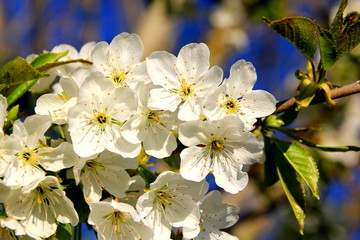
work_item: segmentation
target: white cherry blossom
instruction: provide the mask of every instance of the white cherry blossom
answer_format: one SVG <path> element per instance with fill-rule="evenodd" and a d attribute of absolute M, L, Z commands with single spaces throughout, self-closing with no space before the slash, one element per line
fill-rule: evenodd
<path fill-rule="evenodd" d="M 78 68 L 67 76 L 60 78 L 59 83 L 59 92 L 41 95 L 37 100 L 35 110 L 36 113 L 42 115 L 48 115 L 52 118 L 52 122 L 58 124 L 63 124 L 67 123 L 68 117 L 68 113 L 69 109 L 77 103 L 78 96 L 80 87 L 86 77 L 89 73 L 89 71 L 83 68 Z"/>
<path fill-rule="evenodd" d="M 89 224 L 93 225 L 97 232 L 98 240 L 106 240 L 110 239 L 117 240 L 148 240 L 152 239 L 152 234 L 151 229 L 146 226 L 142 223 L 141 219 L 135 209 L 131 205 L 124 203 L 117 202 L 113 200 L 110 202 L 105 201 L 103 202 L 97 202 L 90 205 L 91 210 L 88 221 Z"/>
<path fill-rule="evenodd" d="M 9 164 L 4 176 L 5 183 L 10 186 L 32 186 L 37 179 L 46 175 L 46 172 L 42 169 L 55 172 L 65 168 L 69 168 L 75 164 L 77 160 L 77 156 L 73 150 L 72 144 L 67 142 L 63 142 L 59 145 L 55 147 L 48 146 L 44 135 L 52 123 L 49 116 L 33 115 L 25 119 L 24 123 L 19 120 L 15 121 L 13 128 L 13 133 L 9 138 L 7 151 L 4 157 L 9 160 Z"/>
<path fill-rule="evenodd" d="M 234 205 L 226 204 L 222 203 L 222 197 L 220 191 L 214 190 L 204 196 L 199 202 L 201 215 L 200 216 L 200 222 L 197 228 L 191 229 L 187 228 L 183 228 L 184 240 L 187 239 L 201 240 L 205 239 L 212 240 L 216 240 L 221 239 L 221 236 L 225 235 L 222 231 L 218 230 L 233 226 L 237 222 L 238 218 L 239 207 Z"/>
<path fill-rule="evenodd" d="M 138 82 L 143 82 L 147 84 L 151 81 L 148 76 L 145 62 L 141 62 L 144 50 L 143 44 L 140 38 L 137 34 L 121 33 L 114 38 L 110 44 L 103 42 L 98 42 L 92 52 L 93 64 L 93 69 L 102 73 L 116 86 L 122 86 L 134 88 Z"/>
<path fill-rule="evenodd" d="M 203 107 L 207 96 L 212 89 L 220 85 L 222 78 L 222 71 L 220 67 L 215 66 L 209 70 L 210 65 L 209 60 L 210 53 L 208 47 L 203 43 L 198 44 L 188 44 L 181 49 L 177 57 L 164 51 L 158 51 L 151 54 L 146 60 L 148 72 L 153 83 L 159 87 L 150 90 L 149 108 L 156 110 L 169 110 L 173 112 L 179 108 L 178 118 L 184 121 L 201 119 Z"/>
<path fill-rule="evenodd" d="M 136 208 L 146 224 L 154 231 L 154 239 L 161 239 L 165 240 L 170 238 L 171 231 L 172 227 L 182 227 L 195 228 L 199 223 L 200 214 L 197 202 L 206 192 L 208 188 L 206 181 L 198 182 L 194 182 L 184 179 L 180 174 L 169 171 L 165 171 L 160 174 L 154 182 L 150 184 L 150 189 L 143 194 L 138 200 Z"/>
<path fill-rule="evenodd" d="M 11 217 L 20 220 L 22 225 L 29 234 L 43 238 L 49 237 L 55 233 L 57 228 L 56 221 L 66 224 L 69 223 L 74 226 L 78 224 L 78 215 L 71 200 L 67 198 L 59 183 L 57 178 L 53 176 L 46 176 L 48 177 L 38 178 L 35 185 L 35 188 L 29 188 L 29 186 L 17 190 L 5 203 L 6 214 Z"/>
<path fill-rule="evenodd" d="M 223 84 L 209 96 L 205 105 L 204 115 L 211 120 L 218 120 L 230 115 L 236 116 L 244 122 L 247 129 L 249 130 L 253 129 L 253 125 L 256 121 L 256 118 L 259 118 L 267 116 L 271 114 L 275 111 L 275 107 L 276 99 L 269 93 L 262 90 L 252 90 L 257 78 L 256 72 L 254 66 L 249 62 L 242 60 L 240 60 L 231 66 L 229 78 L 224 80 Z"/>
<path fill-rule="evenodd" d="M 98 73 L 93 73 L 86 78 L 80 89 L 78 103 L 69 110 L 69 131 L 74 147 L 75 152 L 81 157 L 88 157 L 100 153 L 106 149 L 112 152 L 118 153 L 124 157 L 136 157 L 140 151 L 140 143 L 133 144 L 125 140 L 121 133 L 123 123 L 128 120 L 137 109 L 137 101 L 133 92 L 130 88 L 126 88 L 122 87 L 114 88 L 113 84 L 105 79 L 103 75 Z"/>
<path fill-rule="evenodd" d="M 179 128 L 179 139 L 187 148 L 182 151 L 180 155 L 181 159 L 180 172 L 183 177 L 189 180 L 196 181 L 201 181 L 210 173 L 214 174 L 215 178 L 216 184 L 221 187 L 226 191 L 232 193 L 237 193 L 243 189 L 248 183 L 248 177 L 247 173 L 242 171 L 243 165 L 252 164 L 260 160 L 263 150 L 259 142 L 250 132 L 244 131 L 244 125 L 239 118 L 229 116 L 221 120 L 213 121 L 191 121 L 183 123 Z"/>
<path fill-rule="evenodd" d="M 130 176 L 124 169 L 135 169 L 138 165 L 137 159 L 126 159 L 117 154 L 105 150 L 103 153 L 92 157 L 80 159 L 79 163 L 75 165 L 73 169 L 76 182 L 79 183 L 81 178 L 85 199 L 87 203 L 98 202 L 102 196 L 102 190 L 104 189 L 117 198 L 121 198 L 126 196 L 125 190 L 128 190 L 131 180 Z"/>
<path fill-rule="evenodd" d="M 167 111 L 162 111 L 152 110 L 147 107 L 149 92 L 143 83 L 140 83 L 136 86 L 135 91 L 139 100 L 139 104 L 138 111 L 124 124 L 122 133 L 130 142 L 137 143 L 141 140 L 146 153 L 157 158 L 161 158 L 168 157 L 177 146 L 176 139 L 172 132 L 174 128 L 176 128 L 178 121 L 174 113 Z"/>

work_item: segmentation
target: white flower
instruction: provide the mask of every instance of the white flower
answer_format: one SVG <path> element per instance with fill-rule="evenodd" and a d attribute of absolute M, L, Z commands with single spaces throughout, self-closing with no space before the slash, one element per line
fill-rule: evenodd
<path fill-rule="evenodd" d="M 144 149 L 147 154 L 159 158 L 168 157 L 177 146 L 176 139 L 172 132 L 178 121 L 172 112 L 152 110 L 147 107 L 147 104 L 149 92 L 148 91 L 143 83 L 140 83 L 134 88 L 139 100 L 139 107 L 137 113 L 134 114 L 131 119 L 124 124 L 122 133 L 125 138 L 134 143 L 143 142 Z"/>
<path fill-rule="evenodd" d="M 137 109 L 137 100 L 131 89 L 122 87 L 114 88 L 113 84 L 104 79 L 103 75 L 94 73 L 88 76 L 80 88 L 78 104 L 69 109 L 69 130 L 74 147 L 75 152 L 81 157 L 88 157 L 100 153 L 105 149 L 119 154 L 125 157 L 135 157 L 140 151 L 140 144 L 132 144 L 125 140 L 121 134 L 123 123 L 128 120 Z"/>
<path fill-rule="evenodd" d="M 77 157 L 73 150 L 72 144 L 65 142 L 54 148 L 46 145 L 45 133 L 51 125 L 51 121 L 48 116 L 34 115 L 27 118 L 23 123 L 19 120 L 15 121 L 13 128 L 13 133 L 9 138 L 8 146 L 6 155 L 4 157 L 9 158 L 9 164 L 4 177 L 5 183 L 10 186 L 23 186 L 27 185 L 31 186 L 40 177 L 45 176 L 45 173 L 43 169 L 55 172 L 72 166 L 77 162 Z"/>
<path fill-rule="evenodd" d="M 249 130 L 253 128 L 253 124 L 256 122 L 256 118 L 259 118 L 267 116 L 271 114 L 275 111 L 275 107 L 276 99 L 269 93 L 262 90 L 252 90 L 257 78 L 255 69 L 251 63 L 243 60 L 240 60 L 231 66 L 229 79 L 225 79 L 223 84 L 209 96 L 205 106 L 204 115 L 211 120 L 218 120 L 230 115 L 236 116 L 242 120 L 245 124 L 245 127 Z"/>
<path fill-rule="evenodd" d="M 235 206 L 236 205 L 225 204 L 221 202 L 222 200 L 221 194 L 218 190 L 214 190 L 203 197 L 199 202 L 201 215 L 200 218 L 200 223 L 197 228 L 191 229 L 187 228 L 183 228 L 184 239 L 203 240 L 201 239 L 216 240 L 221 239 L 221 236 L 225 234 L 219 230 L 233 226 L 237 222 L 238 218 L 239 207 Z"/>
<path fill-rule="evenodd" d="M 164 51 L 153 52 L 146 60 L 148 72 L 152 80 L 155 85 L 160 85 L 160 88 L 151 89 L 151 95 L 149 101 L 149 108 L 157 110 L 169 110 L 173 112 L 179 107 L 178 119 L 186 121 L 191 120 L 198 120 L 202 115 L 202 111 L 205 100 L 210 90 L 219 86 L 222 80 L 222 70 L 216 66 L 209 70 L 209 49 L 205 44 L 188 44 L 181 49 L 177 57 Z"/>
<path fill-rule="evenodd" d="M 22 189 L 22 191 L 18 190 L 5 203 L 6 214 L 11 217 L 20 220 L 27 233 L 40 237 L 45 238 L 50 236 L 56 232 L 57 226 L 56 221 L 66 224 L 69 223 L 74 226 L 78 224 L 78 216 L 71 201 L 66 197 L 56 177 L 50 176 L 38 179 L 36 183 L 36 187 L 32 189 L 27 186 Z"/>
<path fill-rule="evenodd" d="M 244 164 L 252 164 L 259 161 L 263 150 L 259 142 L 250 132 L 244 131 L 244 125 L 238 118 L 230 116 L 221 120 L 215 121 L 191 121 L 183 123 L 179 128 L 179 139 L 184 145 L 189 147 L 183 150 L 180 155 L 181 159 L 180 173 L 184 178 L 194 181 L 200 181 L 204 179 L 210 171 L 214 174 L 216 183 L 226 191 L 232 193 L 237 193 L 243 189 L 248 183 L 248 178 L 247 173 L 243 172 L 242 168 Z"/>
<path fill-rule="evenodd" d="M 94 70 L 101 72 L 116 86 L 134 87 L 139 82 L 149 83 L 150 81 L 147 72 L 145 62 L 140 62 L 143 55 L 144 49 L 143 44 L 139 36 L 135 34 L 130 34 L 124 32 L 115 37 L 110 44 L 102 42 L 97 43 L 92 53 L 93 65 Z"/>
<path fill-rule="evenodd" d="M 81 159 L 79 163 L 73 167 L 75 178 L 78 184 L 81 176 L 81 181 L 83 185 L 83 190 L 87 203 L 98 202 L 102 196 L 102 190 L 104 189 L 117 198 L 125 197 L 125 191 L 128 190 L 131 180 L 129 175 L 124 169 L 135 169 L 138 165 L 137 159 L 126 159 L 116 154 L 106 151 L 105 151 L 97 156 L 90 157 L 85 159 Z"/>
<path fill-rule="evenodd" d="M 86 77 L 89 73 L 89 71 L 83 68 L 79 68 L 67 76 L 60 78 L 59 82 L 60 88 L 60 92 L 56 93 L 46 94 L 40 96 L 37 100 L 35 110 L 36 114 L 44 115 L 48 115 L 52 118 L 52 122 L 58 124 L 63 124 L 67 123 L 68 118 L 68 114 L 69 108 L 73 106 L 77 103 L 77 99 L 79 92 L 79 88 Z"/>
<path fill-rule="evenodd" d="M 151 229 L 144 225 L 141 221 L 141 219 L 135 209 L 131 206 L 129 204 L 117 202 L 113 200 L 110 202 L 97 202 L 90 205 L 91 210 L 88 221 L 89 224 L 93 225 L 97 232 L 98 239 L 103 240 L 113 239 L 116 240 L 148 240 L 152 239 L 152 234 Z"/>
<path fill-rule="evenodd" d="M 192 182 L 184 179 L 180 174 L 169 171 L 165 171 L 160 174 L 154 182 L 150 184 L 150 189 L 141 196 L 138 200 L 136 209 L 137 209 L 141 217 L 145 219 L 144 222 L 154 231 L 154 239 L 160 239 L 164 240 L 170 238 L 171 230 L 172 227 L 183 227 L 194 228 L 198 225 L 200 216 L 199 207 L 196 201 L 198 200 L 206 193 L 208 186 L 205 181 L 199 182 Z"/>

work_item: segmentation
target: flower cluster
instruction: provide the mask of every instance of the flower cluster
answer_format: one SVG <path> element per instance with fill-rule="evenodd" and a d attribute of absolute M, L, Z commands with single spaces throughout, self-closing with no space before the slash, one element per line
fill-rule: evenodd
<path fill-rule="evenodd" d="M 110 44 L 103 42 L 86 44 L 79 53 L 70 45 L 61 45 L 54 48 L 52 52 L 69 51 L 68 55 L 60 60 L 85 59 L 92 62 L 91 66 L 73 62 L 50 70 L 48 77 L 39 79 L 30 91 L 36 92 L 48 88 L 57 75 L 59 81 L 53 85 L 53 92 L 41 95 L 37 100 L 35 110 L 36 114 L 14 122 L 12 131 L 0 131 L 0 200 L 8 217 L 1 220 L 0 232 L 10 239 L 22 234 L 35 239 L 46 238 L 55 234 L 59 223 L 75 225 L 79 223 L 78 211 L 66 193 L 66 186 L 62 184 L 65 179 L 73 179 L 73 184 L 81 186 L 84 198 L 90 210 L 87 222 L 95 228 L 99 239 L 170 239 L 172 234 L 181 234 L 184 239 L 237 239 L 220 230 L 236 224 L 239 207 L 222 203 L 219 190 L 208 192 L 208 186 L 205 179 L 208 174 L 213 174 L 217 185 L 233 195 L 244 189 L 248 182 L 246 167 L 259 161 L 263 151 L 262 143 L 251 133 L 256 119 L 270 115 L 275 109 L 275 99 L 270 93 L 260 90 L 252 90 L 256 80 L 256 73 L 252 64 L 243 60 L 236 62 L 231 68 L 229 78 L 223 80 L 223 70 L 217 66 L 211 67 L 209 62 L 210 52 L 205 44 L 189 44 L 183 47 L 177 57 L 165 51 L 154 52 L 143 61 L 143 43 L 137 34 L 120 33 Z M 159 174 L 153 182 L 138 171 L 138 167 L 147 163 L 143 160 L 152 157 L 159 159 L 171 156 L 176 149 L 180 150 L 180 172 L 166 171 Z M 0 123 L 2 127 L 6 119 L 6 99 L 0 95 Z M 50 129 L 57 130 L 62 137 L 58 139 L 46 135 Z M 28 62 L 36 57 L 30 55 Z"/>

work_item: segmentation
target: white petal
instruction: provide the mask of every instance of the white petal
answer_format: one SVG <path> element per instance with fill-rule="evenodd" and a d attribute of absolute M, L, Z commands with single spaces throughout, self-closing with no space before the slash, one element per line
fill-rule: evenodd
<path fill-rule="evenodd" d="M 217 88 L 211 93 L 209 95 L 207 98 L 206 102 L 204 105 L 204 115 L 210 120 L 219 120 L 225 117 L 226 113 L 223 108 L 220 107 L 221 101 L 225 98 L 226 94 L 226 85 L 221 85 L 221 86 Z"/>
<path fill-rule="evenodd" d="M 114 145 L 111 145 L 107 147 L 108 150 L 119 154 L 124 157 L 128 158 L 132 158 L 137 156 L 140 152 L 141 148 L 141 144 L 140 143 L 136 144 L 133 144 L 127 141 L 122 137 L 119 137 L 116 141 Z"/>
<path fill-rule="evenodd" d="M 58 171 L 62 169 L 68 168 L 74 165 L 78 161 L 78 157 L 77 156 L 73 150 L 73 145 L 67 142 L 62 142 L 58 147 L 54 148 L 47 147 L 45 148 L 39 148 L 38 153 L 40 157 L 40 161 L 42 166 L 47 170 L 53 171 L 54 172 Z"/>
<path fill-rule="evenodd" d="M 215 177 L 215 181 L 217 185 L 221 187 L 226 191 L 230 193 L 235 194 L 239 192 L 244 189 L 248 182 L 249 181 L 248 176 L 246 172 L 242 172 L 241 168 L 241 164 L 240 166 L 232 166 L 232 165 L 228 163 L 223 164 L 221 163 L 225 161 L 215 161 L 214 164 L 214 171 L 213 173 Z"/>
<path fill-rule="evenodd" d="M 67 100 L 61 96 L 57 94 L 44 94 L 37 99 L 35 110 L 36 113 L 42 115 L 46 115 L 51 117 L 53 122 L 57 124 L 65 124 L 66 122 L 64 115 L 64 111 L 63 106 Z"/>
<path fill-rule="evenodd" d="M 141 114 L 137 114 L 132 117 L 132 118 L 125 122 L 125 123 L 122 127 L 122 134 L 126 140 L 134 144 L 142 142 L 145 138 L 146 134 L 147 133 L 145 129 L 146 127 L 146 121 L 145 117 Z"/>
<path fill-rule="evenodd" d="M 121 122 L 123 122 L 130 119 L 131 115 L 136 111 L 138 106 L 136 97 L 132 89 L 123 87 L 118 87 L 107 96 L 109 97 L 105 99 L 104 104 L 107 104 L 108 108 L 109 114 L 111 114 L 111 117 Z"/>
<path fill-rule="evenodd" d="M 143 55 L 144 48 L 142 42 L 140 38 L 137 34 L 130 34 L 125 32 L 116 36 L 112 41 L 109 46 L 109 59 L 110 63 L 116 62 L 116 66 L 120 68 L 120 69 L 124 69 L 129 70 L 130 66 L 131 66 L 140 61 Z"/>
<path fill-rule="evenodd" d="M 199 120 L 202 115 L 202 113 L 203 105 L 193 97 L 189 97 L 179 108 L 178 118 L 183 121 Z"/>
<path fill-rule="evenodd" d="M 166 217 L 167 221 L 174 227 L 182 227 L 195 228 L 199 223 L 200 216 L 200 212 L 198 204 L 192 198 L 192 196 L 183 194 L 179 194 L 179 195 L 171 199 L 171 204 L 167 205 L 165 209 Z"/>
<path fill-rule="evenodd" d="M 144 140 L 143 145 L 146 153 L 157 158 L 162 158 L 170 156 L 172 152 L 176 149 L 177 145 L 176 139 L 174 135 L 167 129 L 162 126 L 157 125 L 154 127 L 152 127 L 153 132 L 147 135 L 145 139 Z"/>
<path fill-rule="evenodd" d="M 85 170 L 85 172 L 81 177 L 81 181 L 83 185 L 83 190 L 85 199 L 88 204 L 95 202 L 97 202 L 101 199 L 102 195 L 102 189 L 99 181 L 97 177 L 95 172 L 91 170 Z"/>
<path fill-rule="evenodd" d="M 159 211 L 154 210 L 150 212 L 149 212 L 146 218 L 145 222 L 153 231 L 153 239 L 163 239 L 165 240 L 170 239 L 171 231 L 171 226 L 167 221 L 164 214 L 157 212 Z"/>
<path fill-rule="evenodd" d="M 151 83 L 151 80 L 147 70 L 146 62 L 145 61 L 143 62 L 136 63 L 130 67 L 129 71 L 126 75 L 127 82 L 126 80 L 126 82 L 129 86 L 130 87 L 134 89 L 135 86 L 140 82 L 141 82 L 147 85 Z"/>
<path fill-rule="evenodd" d="M 247 62 L 244 60 L 240 60 L 235 63 L 232 66 L 230 70 L 230 74 L 229 79 L 225 80 L 228 86 L 229 91 L 237 98 L 241 96 L 246 92 L 251 90 L 253 87 L 256 81 L 257 77 L 256 72 L 254 67 L 251 62 Z"/>
<path fill-rule="evenodd" d="M 170 89 L 177 89 L 180 84 L 180 81 L 177 75 L 176 65 L 176 61 L 177 61 L 175 56 L 167 52 L 163 51 L 156 51 L 151 54 L 146 60 L 147 70 L 150 77 L 152 81 L 155 85 L 160 85 L 165 88 L 169 90 Z"/>
<path fill-rule="evenodd" d="M 198 96 L 204 97 L 206 96 L 215 89 L 220 86 L 221 82 L 222 82 L 223 72 L 221 68 L 217 66 L 213 66 L 210 70 L 206 71 L 204 75 L 195 82 L 197 91 L 196 92 Z"/>
<path fill-rule="evenodd" d="M 206 44 L 202 43 L 199 44 L 193 43 L 185 46 L 180 50 L 176 64 L 178 71 L 183 74 L 186 80 L 195 79 L 199 79 L 209 68 L 210 64 L 209 60 L 210 56 L 210 51 Z"/>
<path fill-rule="evenodd" d="M 180 103 L 181 103 L 181 99 L 179 95 L 172 91 L 168 91 L 163 88 L 154 88 L 156 89 L 151 89 L 150 93 L 150 97 L 148 103 L 148 105 L 150 109 L 159 110 L 168 110 L 174 112 L 177 108 Z"/>
<path fill-rule="evenodd" d="M 274 96 L 267 92 L 262 90 L 256 90 L 245 94 L 241 100 L 240 104 L 242 108 L 242 112 L 248 116 L 252 118 L 258 118 L 267 116 L 271 114 L 275 111 L 276 107 L 275 108 L 276 101 L 274 97 Z"/>
<path fill-rule="evenodd" d="M 74 82 L 73 78 L 67 77 L 62 77 L 59 81 L 59 83 L 61 86 L 64 92 L 68 98 L 77 97 L 79 93 L 79 87 L 75 81 Z"/>
<path fill-rule="evenodd" d="M 219 190 L 213 190 L 206 195 L 201 201 L 200 207 L 202 211 L 202 220 L 211 224 L 212 228 L 223 229 L 232 226 L 237 222 L 239 218 L 238 214 L 240 210 L 238 206 L 222 203 L 222 196 Z"/>
<path fill-rule="evenodd" d="M 209 140 L 209 131 L 211 128 L 209 122 L 199 120 L 197 121 L 190 121 L 182 123 L 179 128 L 179 139 L 184 145 L 188 146 L 192 146 L 202 144 L 206 144 Z"/>
<path fill-rule="evenodd" d="M 101 41 L 103 42 L 98 42 L 93 49 L 91 55 L 91 57 L 93 61 L 93 65 L 92 65 L 95 70 L 104 73 L 107 77 L 111 71 L 112 68 L 109 63 L 107 55 L 108 55 L 109 46 L 107 42 Z"/>
<path fill-rule="evenodd" d="M 26 132 L 28 136 L 27 143 L 28 147 L 33 148 L 34 148 L 38 145 L 38 141 L 39 139 L 43 140 L 44 139 L 44 135 L 45 133 L 51 125 L 51 118 L 48 116 L 37 115 L 34 115 L 27 117 L 24 122 L 24 126 L 26 130 Z"/>
<path fill-rule="evenodd" d="M 92 41 L 93 42 L 89 42 L 83 45 L 80 50 L 79 54 L 80 58 L 87 60 L 92 61 L 91 54 L 91 53 L 94 48 L 96 44 L 96 42 Z"/>
<path fill-rule="evenodd" d="M 200 147 L 192 146 L 188 148 L 187 148 L 182 151 L 180 155 L 181 159 L 180 172 L 182 176 L 186 179 L 198 182 L 203 180 L 207 176 L 210 171 L 212 167 L 211 161 L 212 161 L 210 158 L 202 155 L 202 150 Z"/>

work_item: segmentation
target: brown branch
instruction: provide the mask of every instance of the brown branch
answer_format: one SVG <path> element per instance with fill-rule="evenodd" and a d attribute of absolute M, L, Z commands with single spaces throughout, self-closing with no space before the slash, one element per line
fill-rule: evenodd
<path fill-rule="evenodd" d="M 352 84 L 346 85 L 342 87 L 336 88 L 332 90 L 331 91 L 331 98 L 334 99 L 340 98 L 354 94 L 359 93 L 360 91 L 360 80 Z M 276 105 L 276 109 L 273 114 L 275 114 L 283 112 L 289 109 L 294 106 L 295 106 L 296 102 L 295 97 L 292 97 L 292 98 L 278 102 Z M 325 100 L 323 96 L 316 96 L 311 103 L 312 104 L 320 103 L 325 102 Z"/>

